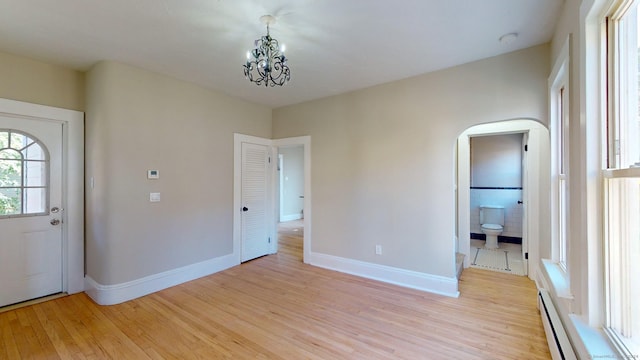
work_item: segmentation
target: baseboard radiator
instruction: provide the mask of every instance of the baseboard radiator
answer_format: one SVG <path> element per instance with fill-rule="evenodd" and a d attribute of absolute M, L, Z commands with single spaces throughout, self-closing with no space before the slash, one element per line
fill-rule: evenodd
<path fill-rule="evenodd" d="M 577 359 L 576 356 L 561 320 L 548 291 L 544 289 L 540 289 L 538 295 L 539 308 L 551 355 L 554 360 L 564 360 Z"/>

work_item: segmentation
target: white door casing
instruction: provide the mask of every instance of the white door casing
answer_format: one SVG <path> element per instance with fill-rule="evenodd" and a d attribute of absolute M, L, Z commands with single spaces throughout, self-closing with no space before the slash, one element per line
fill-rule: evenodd
<path fill-rule="evenodd" d="M 285 146 L 302 145 L 304 150 L 304 207 L 305 211 L 304 222 L 303 261 L 309 263 L 311 255 L 311 229 L 312 225 L 311 188 L 311 141 L 310 136 L 305 136 L 273 140 L 235 133 L 234 138 L 234 179 L 233 240 L 233 254 L 238 264 L 244 261 L 242 253 L 243 246 L 242 235 L 242 190 L 242 144 L 246 143 L 262 145 L 267 147 L 270 155 L 277 153 L 274 149 L 279 146 Z M 267 172 L 267 206 L 266 210 L 267 228 L 271 241 L 269 253 L 276 253 L 278 248 L 276 231 L 278 219 L 276 209 L 275 194 L 277 193 L 275 186 L 279 185 L 278 176 L 272 155 L 272 160 Z"/>
<path fill-rule="evenodd" d="M 522 188 L 523 188 L 521 200 L 529 198 L 529 177 L 528 152 L 529 132 L 524 132 L 522 142 Z M 528 275 L 528 238 L 529 234 L 528 229 L 529 224 L 527 219 L 528 215 L 528 205 L 523 203 L 522 205 L 522 241 L 521 245 L 523 264 L 524 275 Z"/>
<path fill-rule="evenodd" d="M 84 291 L 84 116 L 82 112 L 0 98 L 0 128 L 11 128 L 30 135 L 42 141 L 54 155 L 50 166 L 60 170 L 60 175 L 52 174 L 49 186 L 55 190 L 47 205 L 49 210 L 53 207 L 59 207 L 58 212 L 37 216 L 47 224 L 30 225 L 32 229 L 23 233 L 22 237 L 28 239 L 18 246 L 30 253 L 30 258 L 22 263 L 23 274 L 34 275 L 49 266 L 53 269 L 53 261 L 48 265 L 48 261 L 55 258 L 62 259 L 55 266 L 53 273 L 57 279 L 51 287 L 42 291 L 46 293 L 59 292 L 75 293 Z M 9 228 L 13 229 L 14 221 L 10 224 L 0 222 L 0 238 L 8 240 Z M 23 222 L 30 222 L 29 217 L 18 217 L 10 220 L 20 220 L 14 224 L 21 227 Z M 5 267 L 16 266 L 2 260 L 0 264 L 4 272 Z M 58 145 L 50 145 L 52 141 L 50 137 L 57 139 Z M 53 220 L 59 220 L 61 224 L 55 225 L 49 224 Z M 42 283 L 49 283 L 40 276 Z M 11 252 L 21 251 L 14 248 Z M 15 302 L 4 298 L 3 301 Z M 51 232 L 51 228 L 58 229 Z"/>
<path fill-rule="evenodd" d="M 469 137 L 475 135 L 494 135 L 520 132 L 527 133 L 527 141 L 528 147 L 525 177 L 523 186 L 527 188 L 523 195 L 523 213 L 526 213 L 526 223 L 523 227 L 523 246 L 528 250 L 528 259 L 526 273 L 532 280 L 537 269 L 539 256 L 540 226 L 544 221 L 541 217 L 540 205 L 541 188 L 548 185 L 542 174 L 537 172 L 548 166 L 549 138 L 549 133 L 545 126 L 535 120 L 529 119 L 515 119 L 498 122 L 476 125 L 467 129 L 459 135 L 456 149 L 458 162 L 456 187 L 458 194 L 457 198 L 453 197 L 457 204 L 458 251 L 465 255 L 464 267 L 469 267 L 470 249 L 470 201 L 469 180 L 470 158 Z"/>

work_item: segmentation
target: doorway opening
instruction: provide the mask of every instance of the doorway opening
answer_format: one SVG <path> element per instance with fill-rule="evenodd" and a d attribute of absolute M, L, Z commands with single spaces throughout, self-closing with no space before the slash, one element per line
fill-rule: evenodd
<path fill-rule="evenodd" d="M 548 220 L 543 209 L 548 209 L 549 168 L 549 133 L 547 128 L 536 120 L 526 119 L 516 119 L 474 126 L 466 130 L 458 137 L 457 152 L 458 161 L 457 172 L 457 212 L 456 251 L 460 260 L 460 270 L 479 264 L 478 258 L 488 254 L 485 250 L 486 235 L 481 232 L 480 207 L 511 207 L 506 213 L 504 229 L 511 227 L 499 243 L 498 249 L 491 249 L 494 260 L 499 262 L 504 271 L 513 273 L 512 266 L 504 266 L 507 261 L 522 260 L 522 273 L 532 279 L 537 269 L 539 258 L 539 240 L 548 228 Z M 491 180 L 495 174 L 481 174 L 497 170 L 489 166 L 476 167 L 476 174 L 472 169 L 472 139 L 480 139 L 479 143 L 485 142 L 489 145 L 480 156 L 494 161 L 496 156 L 490 153 L 498 148 L 493 140 L 511 138 L 512 156 L 521 156 L 521 186 L 509 186 L 494 179 L 497 185 L 493 186 L 484 184 L 479 180 Z M 520 219 L 521 237 L 516 236 L 518 219 Z M 485 235 L 485 239 L 474 239 L 472 234 Z M 521 153 L 514 149 L 520 140 Z M 482 178 L 474 183 L 474 176 Z M 518 188 L 522 189 L 493 189 L 496 188 Z M 497 197 L 496 192 L 505 192 Z M 508 177 L 503 174 L 500 181 Z M 504 250 L 511 252 L 511 257 Z M 510 244 L 514 242 L 521 244 Z"/>
<path fill-rule="evenodd" d="M 277 168 L 279 184 L 278 189 L 279 193 L 278 200 L 279 213 L 278 220 L 278 252 L 284 252 L 293 257 L 298 258 L 302 261 L 303 254 L 304 232 L 304 149 L 303 145 L 292 145 L 278 147 L 278 164 Z"/>
<path fill-rule="evenodd" d="M 297 137 L 274 140 L 273 144 L 276 150 L 278 160 L 276 179 L 277 203 L 276 220 L 278 232 L 278 251 L 297 254 L 301 261 L 308 263 L 311 246 L 311 190 L 310 186 L 311 168 L 310 136 Z"/>
<path fill-rule="evenodd" d="M 278 225 L 281 221 L 281 212 L 286 216 L 282 220 L 298 221 L 303 225 L 299 229 L 303 235 L 302 246 L 302 261 L 308 263 L 310 258 L 311 240 L 311 198 L 310 177 L 311 167 L 310 136 L 304 136 L 274 140 L 239 134 L 234 134 L 234 207 L 237 215 L 234 215 L 233 247 L 234 251 L 233 255 L 238 263 L 264 255 L 274 254 L 278 252 Z M 281 209 L 280 192 L 281 183 L 278 168 L 280 151 L 282 151 L 284 166 L 287 166 L 286 155 L 288 149 L 295 149 L 299 158 L 296 162 L 302 165 L 295 166 L 296 176 L 301 177 L 297 188 L 288 191 L 294 200 L 290 208 Z M 248 256 L 250 248 L 258 248 L 259 244 L 260 252 L 253 252 Z M 250 153 L 250 147 L 257 150 Z M 256 198 L 260 200 L 258 205 Z M 255 222 L 253 218 L 260 220 Z M 283 184 L 284 189 L 288 186 Z"/>
<path fill-rule="evenodd" d="M 469 137 L 470 157 L 470 266 L 481 269 L 501 272 L 522 276 L 526 275 L 526 248 L 523 244 L 523 226 L 526 222 L 526 215 L 523 210 L 524 176 L 526 165 L 528 132 L 490 135 L 475 135 Z"/>

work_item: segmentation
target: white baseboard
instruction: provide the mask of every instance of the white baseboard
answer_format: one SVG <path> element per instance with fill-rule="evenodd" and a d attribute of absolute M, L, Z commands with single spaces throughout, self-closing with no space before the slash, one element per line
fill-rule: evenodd
<path fill-rule="evenodd" d="M 297 214 L 282 215 L 280 219 L 280 222 L 284 222 L 302 219 L 302 214 L 299 213 Z"/>
<path fill-rule="evenodd" d="M 312 252 L 310 255 L 309 263 L 315 266 L 346 273 L 362 277 L 406 287 L 456 298 L 459 296 L 458 285 L 458 280 L 454 277 L 450 278 L 402 269 L 350 259 Z"/>
<path fill-rule="evenodd" d="M 89 276 L 85 276 L 85 292 L 97 303 L 101 305 L 113 305 L 137 298 L 158 291 L 189 281 L 215 273 L 229 268 L 238 265 L 237 258 L 232 254 L 224 256 L 174 269 L 124 283 L 111 285 L 103 285 L 98 283 Z"/>

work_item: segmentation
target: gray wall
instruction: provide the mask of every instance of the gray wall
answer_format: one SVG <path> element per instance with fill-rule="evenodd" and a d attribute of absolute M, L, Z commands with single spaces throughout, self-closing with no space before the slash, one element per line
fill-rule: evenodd
<path fill-rule="evenodd" d="M 549 72 L 549 48 L 544 45 L 359 91 L 273 110 L 209 91 L 198 86 L 125 65 L 104 61 L 85 74 L 9 55 L 0 57 L 0 72 L 9 73 L 15 63 L 21 68 L 17 78 L 29 84 L 26 89 L 0 88 L 0 95 L 10 98 L 86 111 L 86 262 L 88 275 L 102 285 L 117 284 L 232 253 L 233 132 L 276 138 L 312 135 L 313 251 L 437 275 L 454 277 L 454 223 L 455 144 L 457 136 L 469 126 L 508 119 L 529 118 L 547 121 L 546 79 Z M 162 178 L 153 181 L 145 179 L 147 169 L 159 169 Z M 29 71 L 49 73 L 40 83 L 30 80 Z M 161 203 L 148 203 L 149 192 L 161 192 Z M 384 255 L 374 256 L 375 244 L 383 244 Z"/>
<path fill-rule="evenodd" d="M 85 74 L 81 72 L 55 65 L 42 62 L 11 54 L 0 52 L 0 98 L 3 98 L 62 108 L 80 111 L 84 111 L 85 95 Z"/>
<path fill-rule="evenodd" d="M 470 126 L 507 119 L 528 118 L 547 122 L 547 107 L 548 45 L 542 45 L 520 51 L 350 93 L 277 109 L 273 113 L 273 138 L 307 135 L 312 136 L 312 251 L 347 258 L 448 277 L 455 277 L 455 199 L 454 190 L 456 162 L 455 147 L 458 135 Z M 383 245 L 383 255 L 374 255 L 375 244 Z"/>
<path fill-rule="evenodd" d="M 87 274 L 100 284 L 107 285 L 123 283 L 154 274 L 232 253 L 233 199 L 233 132 L 269 138 L 271 134 L 271 109 L 216 93 L 192 84 L 129 66 L 111 62 L 102 62 L 93 67 L 87 75 L 86 149 L 86 252 Z M 147 180 L 148 169 L 160 170 L 160 180 Z M 161 192 L 161 202 L 149 203 L 149 192 Z"/>
<path fill-rule="evenodd" d="M 301 218 L 304 206 L 304 199 L 299 197 L 304 195 L 304 148 L 301 146 L 285 147 L 279 149 L 279 153 L 283 158 L 283 166 L 281 170 L 282 178 L 282 186 L 283 192 L 281 195 L 282 200 L 281 207 L 281 221 L 293 220 Z"/>

